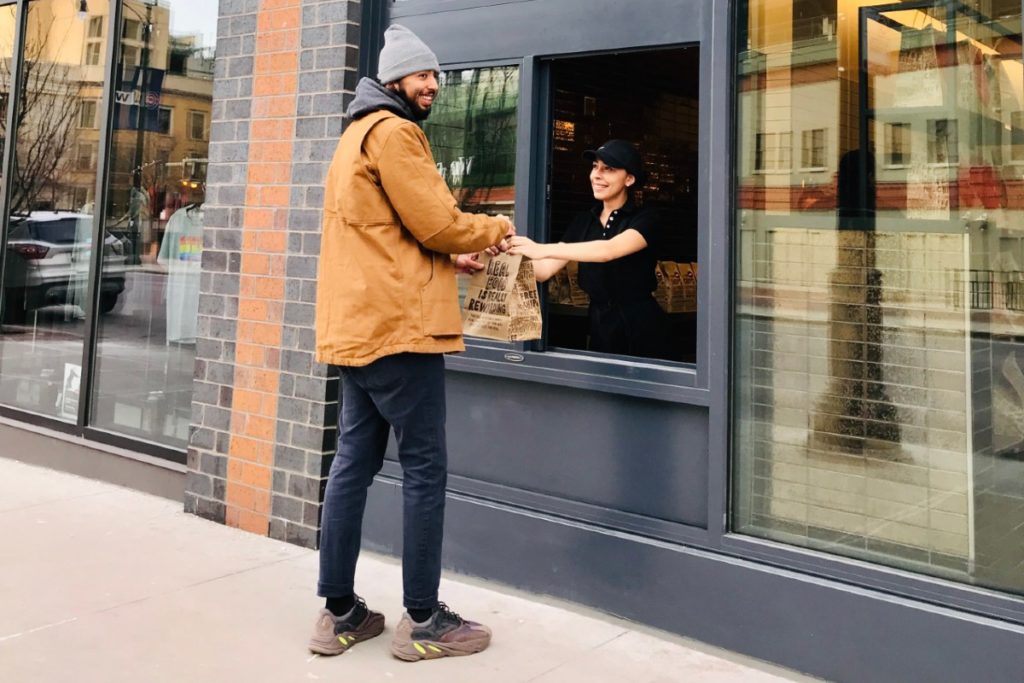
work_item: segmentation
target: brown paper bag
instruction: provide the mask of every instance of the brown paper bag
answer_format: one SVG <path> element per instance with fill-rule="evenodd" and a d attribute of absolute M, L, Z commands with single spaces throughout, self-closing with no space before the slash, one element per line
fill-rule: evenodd
<path fill-rule="evenodd" d="M 676 313 L 684 311 L 683 301 L 684 297 L 682 272 L 681 274 L 678 266 L 675 262 L 665 261 L 660 264 L 664 271 L 667 294 L 667 305 L 666 310 L 671 313 Z"/>
<path fill-rule="evenodd" d="M 579 272 L 578 262 L 570 261 L 566 265 L 565 269 L 569 286 L 569 304 L 575 307 L 588 307 L 590 302 L 588 294 L 580 287 L 578 282 Z"/>
<path fill-rule="evenodd" d="M 655 300 L 662 309 L 667 312 L 670 310 L 669 305 L 670 293 L 668 280 L 666 276 L 661 261 L 655 264 L 655 274 L 657 285 L 654 295 Z"/>
<path fill-rule="evenodd" d="M 696 270 L 693 263 L 679 263 L 678 266 L 682 279 L 682 312 L 696 312 L 697 308 L 697 287 Z"/>
<path fill-rule="evenodd" d="M 532 262 L 520 255 L 514 256 L 504 253 L 493 257 L 483 256 L 485 268 L 472 276 L 463 304 L 463 331 L 465 335 L 505 341 L 523 341 L 541 338 L 542 320 L 537 287 Z"/>

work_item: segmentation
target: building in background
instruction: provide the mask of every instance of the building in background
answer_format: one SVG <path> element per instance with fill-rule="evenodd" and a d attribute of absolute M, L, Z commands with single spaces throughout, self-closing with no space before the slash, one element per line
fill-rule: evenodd
<path fill-rule="evenodd" d="M 587 605 L 834 680 L 1018 680 L 1024 667 L 1024 357 L 1020 356 L 1024 108 L 1020 2 L 1003 0 L 877 3 L 846 0 L 565 0 L 221 1 L 216 18 L 196 1 L 115 2 L 56 0 L 0 4 L 0 49 L 31 62 L 33 25 L 61 38 L 40 63 L 55 65 L 51 84 L 32 87 L 31 70 L 7 59 L 9 79 L 4 157 L 4 311 L 0 341 L 0 406 L 5 440 L 24 457 L 149 488 L 183 500 L 185 511 L 252 532 L 315 548 L 324 479 L 335 448 L 338 376 L 313 361 L 313 321 L 324 179 L 358 76 L 373 73 L 384 25 L 401 21 L 438 50 L 444 84 L 425 128 L 440 171 L 466 209 L 514 215 L 520 233 L 557 241 L 573 214 L 591 203 L 583 152 L 612 137 L 637 143 L 650 173 L 636 200 L 660 210 L 664 223 L 655 296 L 671 319 L 672 360 L 604 355 L 588 349 L 585 296 L 571 273 L 543 288 L 545 337 L 523 345 L 469 339 L 467 353 L 448 358 L 450 462 L 446 567 Z M 364 547 L 390 553 L 399 549 L 401 469 L 390 453 L 370 495 Z M 15 116 L 10 104 L 37 91 L 75 113 L 57 159 L 70 170 L 26 180 L 34 145 L 61 117 Z M 14 198 L 34 187 L 36 203 L 18 209 Z"/>

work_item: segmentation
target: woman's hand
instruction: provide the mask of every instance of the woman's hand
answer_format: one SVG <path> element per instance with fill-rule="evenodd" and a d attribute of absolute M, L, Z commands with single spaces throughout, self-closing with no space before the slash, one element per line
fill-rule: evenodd
<path fill-rule="evenodd" d="M 522 255 L 534 260 L 547 258 L 547 245 L 539 244 L 524 236 L 517 236 L 510 237 L 509 242 L 510 246 L 509 253 L 513 255 Z"/>

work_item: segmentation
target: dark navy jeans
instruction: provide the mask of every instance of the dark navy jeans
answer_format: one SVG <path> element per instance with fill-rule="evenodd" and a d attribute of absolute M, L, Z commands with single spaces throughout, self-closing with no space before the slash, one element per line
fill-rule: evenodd
<path fill-rule="evenodd" d="M 406 609 L 434 609 L 438 601 L 447 473 L 445 426 L 446 413 L 443 356 L 439 354 L 406 354 L 387 356 L 363 367 L 341 367 L 341 396 L 337 452 L 329 472 L 322 517 L 318 595 L 325 597 L 341 597 L 354 593 L 354 574 L 361 543 L 361 530 L 368 488 L 382 465 L 390 429 L 394 428 L 403 475 L 403 598 Z"/>

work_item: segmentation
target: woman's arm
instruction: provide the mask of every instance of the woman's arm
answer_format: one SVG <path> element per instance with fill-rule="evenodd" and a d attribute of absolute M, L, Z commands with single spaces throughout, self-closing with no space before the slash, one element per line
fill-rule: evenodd
<path fill-rule="evenodd" d="M 596 240 L 574 243 L 539 244 L 523 236 L 515 236 L 511 238 L 509 252 L 514 255 L 521 254 L 536 261 L 542 261 L 547 259 L 563 261 L 573 261 L 589 263 L 599 263 L 611 261 L 637 252 L 647 247 L 647 241 L 637 230 L 629 228 L 609 240 Z M 535 271 L 539 264 L 535 264 Z"/>
<path fill-rule="evenodd" d="M 567 265 L 568 261 L 557 259 L 547 258 L 540 260 L 534 260 L 533 263 L 535 278 L 537 282 L 545 282 Z"/>

